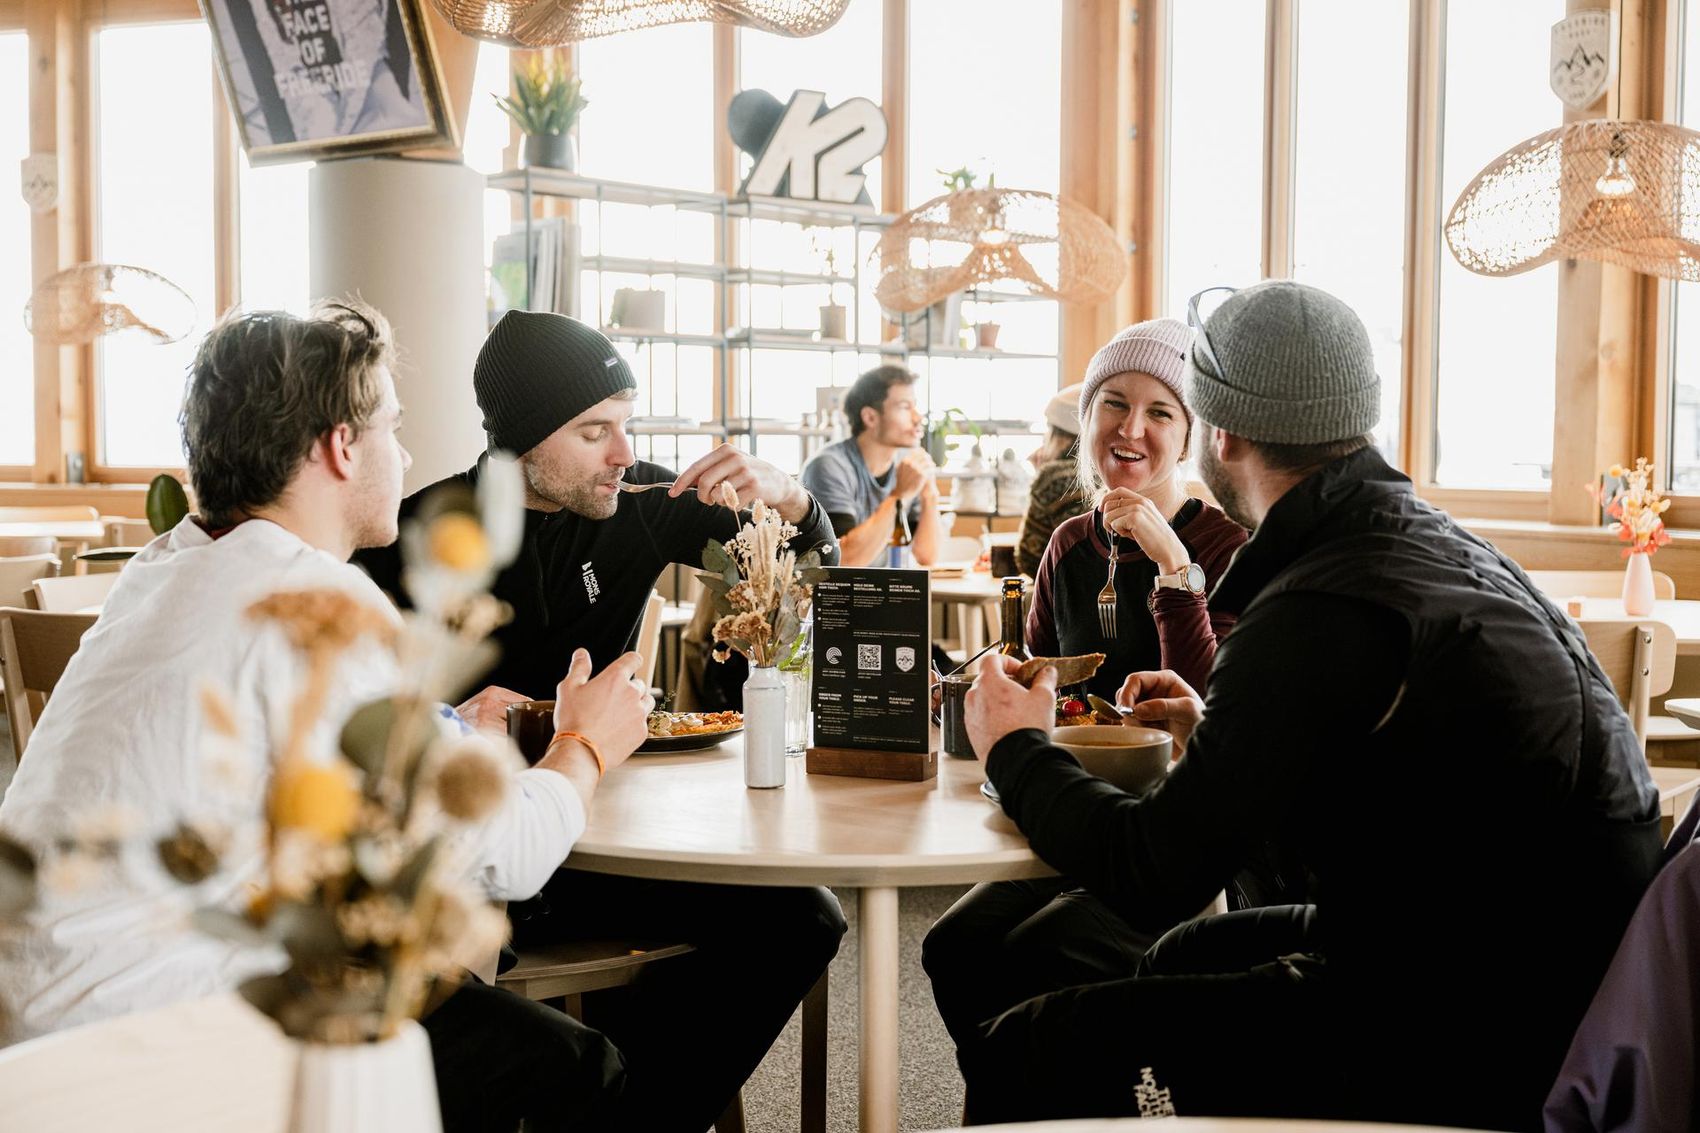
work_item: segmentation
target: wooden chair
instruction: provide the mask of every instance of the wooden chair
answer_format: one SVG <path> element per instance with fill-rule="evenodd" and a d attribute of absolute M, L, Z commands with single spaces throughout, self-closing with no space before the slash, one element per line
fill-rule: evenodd
<path fill-rule="evenodd" d="M 98 523 L 100 519 L 97 509 L 91 506 L 69 505 L 50 506 L 0 506 L 0 524 L 31 524 Z M 88 538 L 54 540 L 49 538 L 49 545 L 44 548 L 38 544 L 30 550 L 0 548 L 0 554 L 32 554 L 44 550 L 56 550 L 61 553 L 66 570 L 81 574 L 80 564 L 75 563 L 73 556 L 89 548 Z M 30 540 L 37 540 L 41 537 L 31 536 Z M 19 539 L 14 535 L 6 539 Z"/>
<path fill-rule="evenodd" d="M 637 635 L 635 649 L 643 659 L 646 668 L 640 675 L 647 689 L 653 687 L 660 641 L 662 615 L 665 605 L 665 599 L 653 589 L 646 604 Z"/>
<path fill-rule="evenodd" d="M 15 753 L 21 761 L 32 730 L 35 714 L 48 698 L 79 646 L 82 636 L 95 623 L 96 615 L 40 612 L 14 608 L 0 608 L 0 678 L 4 684 L 4 698 Z"/>
<path fill-rule="evenodd" d="M 147 520 L 102 515 L 101 520 L 105 528 L 106 535 L 104 545 L 108 547 L 142 547 L 148 544 L 155 536 Z"/>
<path fill-rule="evenodd" d="M 1643 619 L 1587 619 L 1578 621 L 1588 645 L 1630 716 L 1645 751 L 1651 699 L 1670 690 L 1674 675 L 1676 643 L 1675 634 L 1668 625 Z"/>
<path fill-rule="evenodd" d="M 67 613 L 87 610 L 101 606 L 119 577 L 116 573 L 97 574 L 38 579 L 31 584 L 40 611 Z"/>
<path fill-rule="evenodd" d="M 61 566 L 59 555 L 49 552 L 17 557 L 0 557 L 0 606 L 19 606 L 25 602 L 25 594 L 30 591 L 30 584 L 38 579 L 57 577 Z"/>
<path fill-rule="evenodd" d="M 1552 570 L 1534 570 L 1526 572 L 1532 582 L 1548 597 L 1561 605 L 1568 598 L 1606 598 L 1621 597 L 1624 577 L 1622 571 Z M 1660 571 L 1653 571 L 1654 596 L 1656 600 L 1669 600 L 1676 598 L 1676 587 L 1672 577 Z"/>
<path fill-rule="evenodd" d="M 519 953 L 518 963 L 495 979 L 495 984 L 534 1001 L 550 1001 L 568 1014 L 583 1021 L 583 996 L 590 992 L 630 985 L 646 965 L 693 952 L 688 944 L 661 945 L 623 941 L 572 941 Z M 824 972 L 802 1004 L 802 1133 L 825 1133 L 828 978 Z M 745 1125 L 741 1092 L 735 1096 L 713 1126 L 717 1133 L 744 1133 Z"/>
<path fill-rule="evenodd" d="M 57 556 L 58 548 L 58 541 L 50 536 L 0 536 L 0 557 L 28 557 L 43 554 L 52 554 Z"/>

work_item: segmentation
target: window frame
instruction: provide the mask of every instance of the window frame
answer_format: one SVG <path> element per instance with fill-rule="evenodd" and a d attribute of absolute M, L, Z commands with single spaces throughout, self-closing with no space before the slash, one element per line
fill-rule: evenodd
<path fill-rule="evenodd" d="M 23 0 L 0 0 L 0 33 L 22 33 L 26 36 L 25 54 L 32 54 L 34 46 L 25 17 Z M 41 387 L 40 370 L 32 351 L 30 361 L 31 380 L 33 385 L 31 407 L 34 424 L 36 459 L 40 461 L 40 440 L 43 396 Z M 33 479 L 35 464 L 0 464 L 0 482 L 19 481 L 27 482 Z M 40 277 L 34 273 L 33 264 L 35 253 L 37 223 L 32 216 L 30 228 L 30 263 L 26 269 L 30 271 L 32 288 L 40 282 Z M 30 112 L 29 101 L 34 82 L 26 84 L 26 115 Z M 31 150 L 35 149 L 32 136 Z"/>

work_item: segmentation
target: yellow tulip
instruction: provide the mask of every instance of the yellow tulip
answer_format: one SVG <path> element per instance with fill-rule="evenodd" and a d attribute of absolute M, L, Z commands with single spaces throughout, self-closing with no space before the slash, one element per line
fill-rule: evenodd
<path fill-rule="evenodd" d="M 456 571 L 475 571 L 483 568 L 489 563 L 489 550 L 484 531 L 476 519 L 464 513 L 450 511 L 434 520 L 429 527 L 427 540 L 429 553 L 433 561 Z"/>
<path fill-rule="evenodd" d="M 327 841 L 340 840 L 352 830 L 359 811 L 360 798 L 352 769 L 344 765 L 329 765 L 298 760 L 279 768 L 273 778 L 269 803 L 269 819 L 275 829 L 303 829 Z"/>

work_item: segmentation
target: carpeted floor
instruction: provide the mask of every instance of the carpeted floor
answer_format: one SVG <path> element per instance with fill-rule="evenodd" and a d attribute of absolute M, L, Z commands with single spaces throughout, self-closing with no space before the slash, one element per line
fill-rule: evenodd
<path fill-rule="evenodd" d="M 927 929 L 963 891 L 964 887 L 908 888 L 900 891 L 900 1128 L 905 1131 L 956 1128 L 960 1123 L 963 1089 L 949 1038 L 934 1006 L 928 981 L 920 965 L 920 944 Z M 851 927 L 831 968 L 828 1053 L 828 1128 L 831 1133 L 853 1133 L 857 1126 L 857 975 L 855 894 L 847 890 L 839 894 Z M 791 1133 L 800 1127 L 800 1018 L 795 1016 L 743 1091 L 749 1133 Z"/>

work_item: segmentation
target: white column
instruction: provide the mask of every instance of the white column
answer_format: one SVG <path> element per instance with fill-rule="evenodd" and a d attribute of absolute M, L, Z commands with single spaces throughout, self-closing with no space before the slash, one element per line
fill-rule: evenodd
<path fill-rule="evenodd" d="M 310 287 L 314 298 L 356 295 L 381 311 L 391 321 L 399 349 L 397 390 L 406 411 L 400 436 L 414 460 L 403 487 L 408 493 L 470 466 L 484 448 L 485 438 L 471 385 L 472 366 L 485 335 L 485 297 L 483 255 L 483 176 L 459 163 L 376 157 L 320 162 L 310 170 Z"/>

